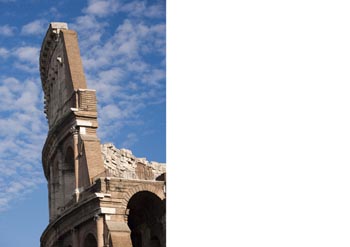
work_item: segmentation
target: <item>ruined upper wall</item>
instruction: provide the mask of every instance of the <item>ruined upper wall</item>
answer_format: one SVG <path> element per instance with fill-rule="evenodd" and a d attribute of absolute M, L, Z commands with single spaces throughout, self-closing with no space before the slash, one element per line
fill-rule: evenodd
<path fill-rule="evenodd" d="M 164 163 L 152 162 L 147 161 L 146 158 L 138 158 L 134 156 L 130 150 L 126 149 L 117 149 L 112 143 L 109 143 L 101 145 L 101 149 L 105 168 L 108 176 L 121 178 L 143 180 L 155 180 L 159 177 L 166 172 L 166 167 Z"/>
<path fill-rule="evenodd" d="M 76 93 L 78 89 L 86 90 L 86 81 L 83 69 L 78 43 L 77 33 L 73 30 L 69 30 L 66 23 L 55 22 L 50 24 L 49 28 L 43 41 L 40 53 L 40 71 L 45 100 L 45 112 L 51 129 L 61 118 L 71 111 L 71 108 L 78 108 L 77 104 Z"/>

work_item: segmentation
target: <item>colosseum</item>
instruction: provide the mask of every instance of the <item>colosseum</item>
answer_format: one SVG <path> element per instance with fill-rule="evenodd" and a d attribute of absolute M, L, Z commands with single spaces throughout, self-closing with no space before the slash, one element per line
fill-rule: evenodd
<path fill-rule="evenodd" d="M 78 45 L 77 32 L 69 30 L 67 24 L 55 22 L 50 24 L 43 41 L 40 53 L 40 72 L 45 101 L 45 113 L 48 121 L 49 129 L 42 153 L 42 160 L 44 173 L 47 180 L 49 208 L 49 223 L 41 237 L 41 247 L 166 247 L 166 187 L 166 177 L 165 164 L 148 161 L 144 158 L 135 157 L 130 150 L 117 148 L 111 143 L 101 144 L 96 131 L 98 127 L 96 91 L 87 87 Z"/>

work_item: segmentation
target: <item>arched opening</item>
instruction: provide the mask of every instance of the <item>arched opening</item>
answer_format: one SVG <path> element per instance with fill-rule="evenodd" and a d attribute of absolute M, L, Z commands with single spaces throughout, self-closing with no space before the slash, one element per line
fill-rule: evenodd
<path fill-rule="evenodd" d="M 64 192 L 64 198 L 65 204 L 71 200 L 74 193 L 75 187 L 75 179 L 74 156 L 74 152 L 72 148 L 68 147 L 65 154 L 64 164 L 63 168 Z"/>
<path fill-rule="evenodd" d="M 147 191 L 141 191 L 132 196 L 128 203 L 129 214 L 128 219 L 128 225 L 131 231 L 131 238 L 133 247 L 165 247 L 165 224 L 165 208 L 165 200 L 162 201 L 159 197 L 152 193 Z"/>
<path fill-rule="evenodd" d="M 93 234 L 89 233 L 86 237 L 84 241 L 84 245 L 82 246 L 87 247 L 97 247 L 97 243 L 96 239 Z"/>

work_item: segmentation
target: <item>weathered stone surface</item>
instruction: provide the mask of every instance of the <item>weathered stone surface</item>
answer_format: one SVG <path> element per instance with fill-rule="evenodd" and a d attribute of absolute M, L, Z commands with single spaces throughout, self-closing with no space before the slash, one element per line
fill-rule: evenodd
<path fill-rule="evenodd" d="M 138 158 L 134 156 L 130 150 L 126 149 L 117 149 L 112 143 L 109 143 L 101 145 L 101 149 L 103 157 L 104 165 L 107 170 L 107 175 L 120 178 L 132 179 L 149 180 L 154 180 L 161 175 L 166 172 L 166 167 L 164 163 L 150 162 L 145 159 L 147 158 Z"/>

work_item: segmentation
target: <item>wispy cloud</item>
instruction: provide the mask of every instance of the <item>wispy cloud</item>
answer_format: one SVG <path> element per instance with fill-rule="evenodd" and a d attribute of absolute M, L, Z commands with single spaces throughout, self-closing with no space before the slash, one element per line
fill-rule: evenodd
<path fill-rule="evenodd" d="M 84 66 L 87 76 L 89 87 L 96 89 L 99 102 L 99 121 L 100 123 L 99 134 L 102 138 L 108 138 L 109 133 L 108 129 L 121 130 L 124 126 L 129 125 L 141 124 L 139 116 L 140 110 L 144 109 L 147 105 L 164 103 L 165 99 L 165 64 L 153 64 L 145 58 L 150 54 L 157 55 L 161 57 L 165 57 L 165 23 L 150 24 L 133 18 L 129 18 L 124 20 L 121 24 L 117 26 L 114 33 L 102 43 L 101 40 L 97 42 L 85 37 L 79 38 L 89 42 L 82 46 L 81 52 Z M 103 33 L 106 26 L 102 26 L 99 32 Z M 77 18 L 77 23 L 81 22 L 81 18 Z M 88 32 L 81 32 L 82 37 Z"/>
<path fill-rule="evenodd" d="M 43 117 L 41 107 L 41 102 L 42 94 L 39 88 L 39 81 L 36 79 L 28 79 L 23 82 L 14 77 L 2 77 L 0 80 L 0 93 L 3 97 L 0 97 L 0 114 L 7 117 L 0 119 L 0 171 L 1 169 L 0 184 L 5 182 L 6 186 L 0 186 L 0 211 L 6 209 L 9 202 L 18 197 L 31 191 L 39 184 L 44 182 L 43 174 L 42 176 L 40 154 L 45 136 L 46 124 Z"/>
<path fill-rule="evenodd" d="M 5 24 L 7 25 L 0 26 L 0 35 L 5 36 L 13 36 L 15 33 L 16 28 L 12 26 Z"/>
<path fill-rule="evenodd" d="M 148 73 L 144 73 L 142 76 L 142 82 L 148 84 L 148 85 L 157 86 L 162 86 L 158 84 L 165 79 L 165 71 L 161 69 L 155 68 L 157 69 L 153 69 Z"/>
<path fill-rule="evenodd" d="M 0 47 L 0 57 L 7 57 L 9 54 L 9 52 L 6 48 Z"/>
<path fill-rule="evenodd" d="M 21 32 L 22 35 L 43 35 L 46 31 L 48 24 L 46 20 L 40 19 L 38 20 L 33 21 L 29 23 L 28 23 L 22 27 Z"/>
<path fill-rule="evenodd" d="M 127 136 L 126 140 L 121 144 L 121 146 L 127 148 L 131 148 L 139 139 L 137 135 L 138 134 L 133 133 L 129 133 Z"/>
<path fill-rule="evenodd" d="M 78 32 L 79 34 L 79 44 L 82 49 L 90 49 L 91 46 L 100 43 L 105 27 L 108 26 L 108 23 L 104 21 L 98 21 L 95 16 L 89 15 L 85 15 L 77 17 L 73 23 L 69 23 L 69 28 Z"/>
<path fill-rule="evenodd" d="M 15 57 L 16 57 L 16 61 L 14 63 L 14 67 L 23 71 L 30 73 L 37 73 L 38 71 L 38 61 L 39 53 L 40 51 L 38 47 L 30 46 L 24 46 L 22 47 L 18 47 L 13 50 L 11 54 Z"/>
<path fill-rule="evenodd" d="M 39 52 L 39 48 L 31 46 L 23 46 L 25 47 L 20 47 L 14 50 L 14 54 L 18 57 L 19 60 L 32 63 L 33 64 L 39 63 L 38 62 Z"/>
<path fill-rule="evenodd" d="M 62 17 L 62 13 L 55 7 L 51 7 L 49 10 L 49 14 L 51 18 L 56 19 L 60 18 Z"/>
<path fill-rule="evenodd" d="M 149 54 L 150 53 L 164 55 L 165 53 L 165 24 L 147 25 L 141 22 L 137 22 L 126 19 L 122 24 L 117 27 L 113 36 L 107 40 L 103 45 L 98 42 L 93 42 L 89 45 L 89 49 L 83 49 L 83 59 L 84 65 L 87 70 L 97 70 L 104 66 L 114 64 L 122 65 L 123 66 L 130 63 L 134 65 L 141 65 L 138 69 L 147 67 L 147 63 L 143 61 L 141 55 Z"/>
<path fill-rule="evenodd" d="M 106 16 L 117 11 L 119 5 L 118 1 L 114 0 L 90 0 L 88 1 L 88 5 L 83 11 L 84 13 L 97 16 L 102 17 Z"/>
<path fill-rule="evenodd" d="M 131 1 L 133 2 L 129 2 L 122 5 L 119 10 L 122 12 L 125 12 L 134 17 L 140 17 L 157 18 L 164 17 L 165 15 L 165 2 L 159 1 L 156 4 L 152 5 L 148 5 L 147 6 L 146 1 Z"/>

